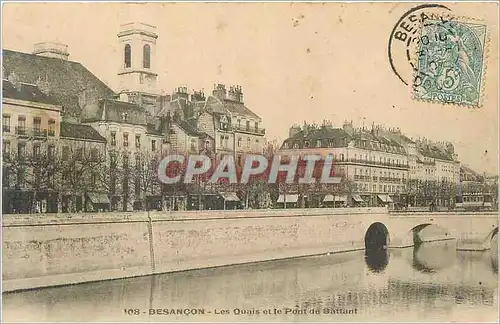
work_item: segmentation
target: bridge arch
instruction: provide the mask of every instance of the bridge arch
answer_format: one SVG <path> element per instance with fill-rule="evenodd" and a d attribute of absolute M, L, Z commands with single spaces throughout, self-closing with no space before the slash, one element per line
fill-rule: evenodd
<path fill-rule="evenodd" d="M 422 223 L 411 228 L 406 235 L 412 237 L 409 239 L 413 244 L 415 246 L 419 246 L 424 241 L 420 235 L 424 229 L 428 229 L 435 228 L 439 229 L 437 233 L 432 233 L 438 236 L 431 237 L 429 241 L 436 241 L 452 239 L 452 238 L 448 230 L 444 227 L 438 224 L 434 223 Z"/>
<path fill-rule="evenodd" d="M 387 266 L 389 262 L 389 254 L 387 248 L 390 241 L 389 232 L 387 228 L 383 223 L 379 222 L 375 222 L 370 225 L 366 231 L 365 236 L 365 262 L 368 268 L 373 272 L 382 272 Z"/>
<path fill-rule="evenodd" d="M 498 234 L 499 228 L 497 225 L 487 236 L 483 244 L 486 249 L 493 249 L 496 251 L 498 251 Z"/>
<path fill-rule="evenodd" d="M 390 242 L 389 232 L 387 228 L 383 223 L 379 222 L 375 222 L 370 225 L 366 231 L 364 240 L 365 242 L 365 250 L 386 249 Z"/>

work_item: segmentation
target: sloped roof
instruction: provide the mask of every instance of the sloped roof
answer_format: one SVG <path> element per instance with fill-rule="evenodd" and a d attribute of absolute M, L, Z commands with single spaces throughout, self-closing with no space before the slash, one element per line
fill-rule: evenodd
<path fill-rule="evenodd" d="M 302 130 L 298 132 L 291 137 L 285 140 L 283 144 L 288 144 L 286 143 L 305 140 L 335 140 L 330 146 L 335 147 L 344 147 L 348 144 L 343 139 L 351 140 L 351 136 L 341 128 L 321 127 L 315 129 L 311 129 L 306 133 Z"/>
<path fill-rule="evenodd" d="M 194 137 L 201 136 L 203 135 L 203 133 L 199 131 L 194 127 L 187 122 L 183 120 L 176 120 L 175 123 L 177 125 L 187 134 Z"/>
<path fill-rule="evenodd" d="M 235 101 L 228 99 L 220 100 L 213 96 L 208 96 L 206 103 L 206 107 L 212 111 L 216 113 L 224 114 L 228 112 L 234 114 L 243 116 L 247 116 L 252 118 L 261 119 L 259 116 L 254 113 L 241 102 Z"/>
<path fill-rule="evenodd" d="M 84 120 L 85 122 L 102 121 L 108 121 L 122 123 L 141 125 L 147 125 L 146 112 L 143 108 L 133 103 L 126 102 L 110 99 L 100 99 L 97 106 L 92 110 L 87 110 Z M 126 113 L 126 120 L 122 119 Z"/>
<path fill-rule="evenodd" d="M 76 117 L 80 116 L 81 107 L 79 105 L 78 94 L 86 89 L 93 88 L 97 91 L 99 98 L 112 98 L 116 93 L 80 63 L 54 58 L 8 50 L 3 50 L 3 65 L 6 77 L 13 72 L 18 76 L 20 81 L 25 83 L 36 84 L 41 81 L 47 83 L 47 87 L 49 91 L 49 95 L 54 98 L 56 102 L 64 107 L 64 113 Z"/>
<path fill-rule="evenodd" d="M 417 148 L 418 152 L 424 156 L 442 160 L 453 161 L 453 157 L 450 153 L 443 150 L 434 145 L 430 144 L 431 145 L 419 145 Z"/>
<path fill-rule="evenodd" d="M 97 132 L 92 126 L 83 124 L 78 124 L 63 122 L 61 122 L 60 127 L 60 134 L 61 138 L 70 138 L 82 140 L 92 140 L 106 143 L 106 139 Z"/>
<path fill-rule="evenodd" d="M 56 101 L 53 97 L 49 96 L 44 93 L 35 85 L 23 83 L 18 83 L 16 86 L 7 80 L 2 80 L 2 93 L 3 97 L 7 98 L 41 103 L 48 104 L 57 105 Z"/>

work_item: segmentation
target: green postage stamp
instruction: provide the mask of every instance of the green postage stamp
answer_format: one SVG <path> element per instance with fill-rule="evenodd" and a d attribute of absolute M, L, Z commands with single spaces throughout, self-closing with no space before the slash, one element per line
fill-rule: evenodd
<path fill-rule="evenodd" d="M 452 17 L 429 17 L 422 25 L 420 37 L 416 47 L 416 57 L 415 72 L 413 82 L 413 93 L 414 99 L 435 102 L 473 107 L 480 107 L 482 92 L 484 88 L 484 79 L 486 60 L 487 30 L 486 25 L 478 21 Z"/>

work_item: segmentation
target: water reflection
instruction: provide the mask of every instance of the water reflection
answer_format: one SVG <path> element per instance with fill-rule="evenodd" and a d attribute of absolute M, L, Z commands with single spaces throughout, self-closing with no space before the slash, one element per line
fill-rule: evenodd
<path fill-rule="evenodd" d="M 457 256 L 456 251 L 456 241 L 442 241 L 438 242 L 432 242 L 418 245 L 413 248 L 413 261 L 412 265 L 415 270 L 425 273 L 434 273 L 439 270 L 443 270 L 452 266 L 456 260 Z"/>
<path fill-rule="evenodd" d="M 389 262 L 389 252 L 385 249 L 381 248 L 383 249 L 378 249 L 366 250 L 365 255 L 365 261 L 366 265 L 371 271 L 376 273 L 384 271 L 387 266 Z"/>
<path fill-rule="evenodd" d="M 356 252 L 201 270 L 154 276 L 111 281 L 4 294 L 3 307 L 4 321 L 121 321 L 137 322 L 194 321 L 214 322 L 255 321 L 356 321 L 434 321 L 495 320 L 498 313 L 497 303 L 498 267 L 493 266 L 491 252 L 456 252 L 452 245 L 424 243 L 416 249 L 401 249 L 388 252 L 384 249 Z M 205 310 L 205 314 L 152 316 L 141 314 L 137 316 L 126 315 L 124 310 L 130 308 L 148 312 L 150 308 L 161 309 L 193 308 Z M 276 313 L 264 314 L 267 309 L 282 311 Z M 225 315 L 215 313 L 225 311 Z"/>

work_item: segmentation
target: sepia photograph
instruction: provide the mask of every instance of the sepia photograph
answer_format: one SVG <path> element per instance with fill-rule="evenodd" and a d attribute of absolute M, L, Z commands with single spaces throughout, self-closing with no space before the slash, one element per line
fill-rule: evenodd
<path fill-rule="evenodd" d="M 293 2 L 166 2 L 2 2 L 2 114 L 1 321 L 5 323 L 244 322 L 489 322 L 499 322 L 498 256 L 499 98 L 499 1 L 443 2 Z"/>

